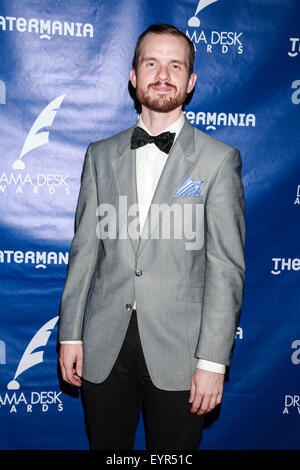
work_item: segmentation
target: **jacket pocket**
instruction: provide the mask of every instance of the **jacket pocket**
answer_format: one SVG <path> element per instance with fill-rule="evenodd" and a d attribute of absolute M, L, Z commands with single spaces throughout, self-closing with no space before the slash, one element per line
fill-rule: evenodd
<path fill-rule="evenodd" d="M 201 284 L 202 285 L 182 285 L 178 286 L 177 291 L 177 300 L 187 302 L 198 303 L 202 303 L 203 297 L 203 287 L 205 287 Z"/>

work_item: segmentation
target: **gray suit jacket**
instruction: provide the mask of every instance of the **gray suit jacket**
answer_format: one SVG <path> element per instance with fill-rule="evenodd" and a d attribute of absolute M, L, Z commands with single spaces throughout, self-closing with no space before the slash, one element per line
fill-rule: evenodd
<path fill-rule="evenodd" d="M 110 138 L 90 144 L 85 158 L 75 220 L 75 234 L 71 245 L 68 269 L 60 310 L 59 341 L 82 339 L 84 353 L 83 378 L 96 384 L 104 381 L 110 372 L 120 350 L 131 317 L 131 308 L 135 298 L 140 337 L 149 374 L 156 387 L 166 390 L 188 390 L 199 358 L 229 365 L 242 301 L 245 276 L 244 255 L 245 228 L 243 187 L 241 180 L 241 158 L 237 150 L 194 128 L 187 119 L 171 150 L 151 202 L 161 209 L 148 214 L 141 237 L 136 237 L 133 228 L 136 221 L 129 209 L 137 201 L 135 151 L 130 149 L 130 141 L 134 126 Z M 200 195 L 173 196 L 187 177 L 197 181 L 201 180 Z M 109 225 L 105 225 L 98 206 L 104 203 L 111 204 L 116 214 L 115 233 L 106 234 L 108 226 L 113 227 L 113 216 Z M 172 211 L 176 206 L 177 216 L 172 218 Z M 123 210 L 125 201 L 129 211 Z M 195 244 L 190 238 L 193 232 Z M 177 217 L 180 210 L 183 218 Z M 123 196 L 121 207 L 119 196 Z"/>

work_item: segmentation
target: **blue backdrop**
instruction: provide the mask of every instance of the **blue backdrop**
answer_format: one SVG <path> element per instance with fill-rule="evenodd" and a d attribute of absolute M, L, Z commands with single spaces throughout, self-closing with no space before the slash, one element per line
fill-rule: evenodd
<path fill-rule="evenodd" d="M 164 22 L 176 25 L 192 39 L 196 48 L 195 70 L 199 78 L 193 98 L 185 110 L 188 119 L 198 128 L 239 149 L 243 160 L 243 177 L 246 199 L 247 237 L 246 249 L 247 275 L 244 301 L 229 378 L 220 410 L 207 416 L 201 449 L 299 449 L 300 400 L 299 247 L 297 223 L 300 209 L 299 117 L 300 107 L 300 32 L 299 25 L 300 5 L 298 0 L 117 0 L 70 0 L 66 2 L 54 0 L 0 0 L 0 7 L 0 143 L 0 199 L 1 203 L 0 246 L 1 292 L 0 343 L 0 449 L 88 449 L 80 393 L 60 383 L 57 371 L 57 317 L 65 278 L 84 153 L 89 142 L 110 136 L 132 125 L 137 117 L 128 90 L 129 69 L 137 36 L 152 23 Z M 145 449 L 142 421 L 136 436 L 135 449 Z"/>

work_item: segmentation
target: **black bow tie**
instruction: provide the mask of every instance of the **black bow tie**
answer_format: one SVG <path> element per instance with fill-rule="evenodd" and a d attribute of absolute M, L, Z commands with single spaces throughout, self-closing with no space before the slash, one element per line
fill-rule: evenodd
<path fill-rule="evenodd" d="M 135 127 L 131 140 L 131 149 L 136 149 L 143 146 L 147 144 L 154 143 L 159 149 L 167 154 L 169 153 L 174 141 L 176 133 L 172 133 L 168 131 L 160 134 L 156 136 L 152 136 L 148 134 L 145 130 L 140 127 Z"/>

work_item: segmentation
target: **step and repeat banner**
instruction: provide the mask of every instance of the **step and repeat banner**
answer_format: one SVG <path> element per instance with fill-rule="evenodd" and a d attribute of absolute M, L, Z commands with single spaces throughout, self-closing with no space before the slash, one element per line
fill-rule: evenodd
<path fill-rule="evenodd" d="M 207 416 L 200 449 L 299 449 L 300 403 L 300 262 L 298 222 L 300 211 L 300 144 L 299 129 L 300 107 L 300 2 L 296 0 L 68 0 L 0 0 L 0 232 L 1 309 L 0 324 L 0 449 L 89 449 L 79 389 L 63 384 L 58 372 L 57 338 L 58 313 L 67 267 L 84 154 L 89 143 L 112 135 L 132 125 L 138 117 L 127 87 L 134 48 L 138 35 L 152 23 L 171 23 L 181 29 L 194 43 L 196 49 L 195 70 L 199 76 L 193 98 L 185 110 L 186 116 L 194 126 L 240 150 L 243 162 L 243 180 L 246 198 L 247 235 L 246 250 L 247 276 L 243 308 L 237 331 L 232 365 L 226 379 L 223 402 L 220 408 Z M 143 423 L 140 419 L 134 448 L 145 449 Z"/>

